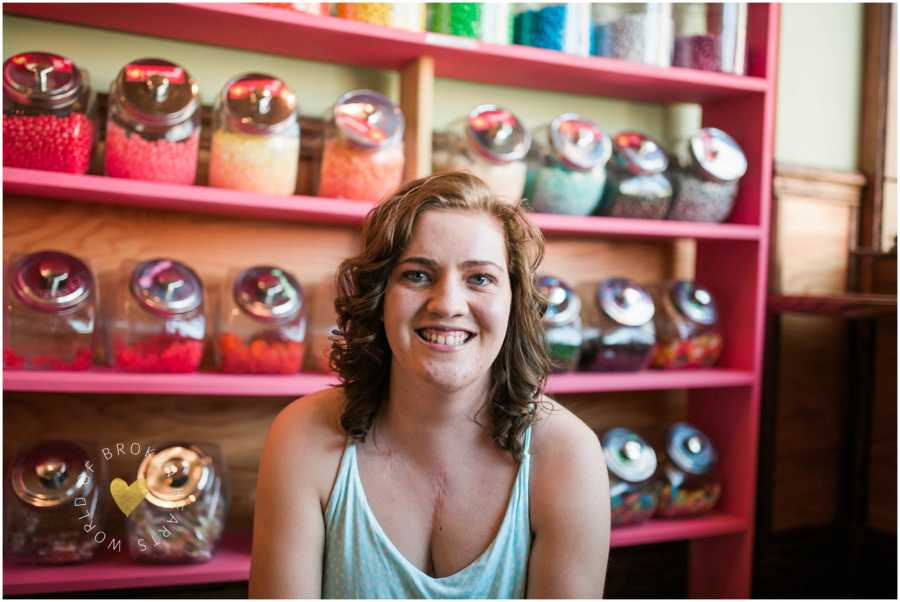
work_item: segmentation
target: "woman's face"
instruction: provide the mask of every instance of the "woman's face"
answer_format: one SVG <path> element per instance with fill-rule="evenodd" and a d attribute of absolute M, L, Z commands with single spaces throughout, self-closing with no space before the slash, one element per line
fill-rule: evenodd
<path fill-rule="evenodd" d="M 457 210 L 431 210 L 419 215 L 410 244 L 393 269 L 386 290 L 384 304 L 384 321 L 387 338 L 393 354 L 393 374 L 407 376 L 450 391 L 459 389 L 486 378 L 504 340 L 510 315 L 511 295 L 503 227 L 499 220 L 486 212 Z"/>

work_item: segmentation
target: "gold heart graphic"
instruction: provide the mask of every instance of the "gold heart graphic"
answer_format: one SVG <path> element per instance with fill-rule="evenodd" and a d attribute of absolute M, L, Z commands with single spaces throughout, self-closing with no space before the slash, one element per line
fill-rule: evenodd
<path fill-rule="evenodd" d="M 110 491 L 116 504 L 127 518 L 143 500 L 147 492 L 147 488 L 143 479 L 139 479 L 130 485 L 124 480 L 120 478 L 115 478 L 110 484 Z"/>

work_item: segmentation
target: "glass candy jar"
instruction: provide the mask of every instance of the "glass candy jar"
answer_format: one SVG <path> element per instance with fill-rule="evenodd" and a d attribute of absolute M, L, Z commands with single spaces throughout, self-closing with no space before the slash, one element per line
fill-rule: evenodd
<path fill-rule="evenodd" d="M 426 18 L 426 13 L 424 3 L 337 3 L 336 8 L 337 16 L 342 18 L 415 31 L 423 31 Z"/>
<path fill-rule="evenodd" d="M 22 257 L 10 264 L 7 273 L 4 332 L 4 369 L 59 370 L 85 370 L 91 367 L 96 308 L 98 295 L 93 275 L 86 264 L 74 256 L 56 251 L 40 251 Z"/>
<path fill-rule="evenodd" d="M 597 44 L 603 44 L 603 49 L 608 53 L 603 56 L 634 62 L 664 67 L 671 65 L 673 30 L 672 7 L 669 3 L 650 2 L 652 3 L 637 3 L 617 4 L 615 15 L 608 15 L 602 38 Z"/>
<path fill-rule="evenodd" d="M 717 458 L 715 449 L 708 437 L 694 427 L 686 423 L 675 423 L 666 433 L 666 457 L 663 463 L 663 477 L 657 512 L 658 516 L 669 517 L 695 516 L 706 513 L 713 509 L 719 500 L 722 489 L 721 480 L 716 466 Z"/>
<path fill-rule="evenodd" d="M 673 188 L 665 173 L 669 163 L 668 157 L 657 141 L 638 132 L 624 132 L 615 135 L 612 140 L 613 153 L 608 171 L 609 179 L 601 209 L 603 215 L 631 218 L 662 219 L 668 214 L 673 196 Z"/>
<path fill-rule="evenodd" d="M 555 50 L 582 56 L 589 56 L 591 49 L 592 23 L 590 3 L 561 3 L 557 4 L 547 3 L 535 4 L 517 4 L 514 20 L 514 40 L 516 44 L 524 45 Z"/>
<path fill-rule="evenodd" d="M 28 52 L 14 55 L 5 61 L 3 67 L 3 166 L 80 174 L 86 173 L 90 167 L 91 155 L 95 139 L 95 123 L 89 107 L 90 90 L 88 73 L 61 55 L 44 52 Z"/>
<path fill-rule="evenodd" d="M 601 201 L 606 181 L 606 165 L 611 155 L 611 143 L 609 137 L 600 130 L 593 121 L 571 113 L 557 116 L 550 124 L 539 129 L 534 136 L 534 142 L 529 158 L 528 182 L 525 194 L 529 200 L 531 209 L 538 212 L 574 215 L 589 215 L 595 211 Z"/>
<path fill-rule="evenodd" d="M 653 368 L 694 368 L 714 365 L 720 357 L 723 343 L 715 301 L 709 290 L 690 281 L 681 280 L 661 285 L 654 288 L 654 298 L 656 305 L 656 315 L 655 322 L 657 341 L 652 362 Z"/>
<path fill-rule="evenodd" d="M 605 432 L 601 440 L 608 471 L 611 500 L 611 523 L 613 527 L 638 524 L 646 521 L 656 512 L 659 499 L 659 482 L 656 477 L 657 457 L 652 447 L 636 433 L 628 429 L 619 427 Z"/>
<path fill-rule="evenodd" d="M 554 374 L 574 371 L 578 363 L 580 346 L 582 342 L 581 315 L 581 301 L 576 292 L 558 278 L 551 276 L 542 276 L 537 278 L 536 285 L 540 292 L 546 297 L 548 304 L 542 317 L 542 324 Z"/>
<path fill-rule="evenodd" d="M 377 201 L 398 187 L 403 180 L 404 156 L 404 117 L 399 107 L 382 95 L 370 90 L 355 90 L 346 93 L 340 97 L 331 112 L 326 129 L 319 186 L 319 196 L 369 201 Z"/>
<path fill-rule="evenodd" d="M 132 271 L 128 263 L 122 270 L 122 280 L 118 285 L 115 315 L 108 326 L 109 346 L 111 353 L 111 365 L 118 370 L 129 372 L 187 373 L 197 371 L 202 358 L 206 324 L 204 309 L 204 292 L 201 280 L 191 268 L 173 259 L 155 259 L 139 263 Z"/>
<path fill-rule="evenodd" d="M 270 266 L 255 266 L 242 271 L 234 278 L 226 279 L 223 293 L 219 319 L 219 332 L 215 348 L 217 365 L 223 372 L 251 374 L 294 374 L 299 372 L 303 358 L 307 324 L 304 295 L 298 282 L 292 274 L 279 268 Z"/>
<path fill-rule="evenodd" d="M 7 474 L 8 482 L 6 489 L 4 541 L 4 556 L 17 562 L 53 565 L 90 561 L 101 544 L 95 540 L 96 533 L 88 533 L 84 527 L 92 522 L 96 524 L 103 509 L 101 495 L 104 485 L 106 462 L 99 462 L 80 445 L 67 441 L 45 441 L 20 451 L 13 461 Z"/>
<path fill-rule="evenodd" d="M 336 283 L 332 278 L 320 282 L 316 285 L 312 301 L 312 309 L 310 319 L 308 352 L 306 362 L 306 369 L 313 372 L 326 373 L 331 373 L 330 356 L 337 326 L 337 316 L 335 308 L 336 288 Z"/>
<path fill-rule="evenodd" d="M 197 85 L 187 71 L 174 63 L 160 59 L 147 58 L 137 60 L 123 67 L 111 84 L 109 99 L 105 153 L 105 171 L 108 176 L 189 185 L 194 183 L 197 167 L 200 132 L 200 105 Z"/>
<path fill-rule="evenodd" d="M 144 481 L 147 491 L 144 502 L 138 505 L 128 519 L 129 554 L 133 560 L 154 563 L 200 563 L 210 561 L 224 529 L 227 512 L 228 492 L 223 459 L 218 447 L 210 444 L 171 443 L 164 446 L 144 458 L 138 470 L 137 478 Z"/>
<path fill-rule="evenodd" d="M 747 57 L 746 53 L 747 3 L 681 3 L 675 5 L 675 31 L 673 65 L 677 66 L 710 71 L 718 71 L 744 75 Z"/>
<path fill-rule="evenodd" d="M 516 116 L 509 111 L 490 104 L 476 106 L 466 118 L 453 122 L 446 132 L 435 133 L 433 148 L 433 168 L 435 172 L 461 170 L 474 174 L 485 182 L 495 194 L 512 203 L 520 202 L 524 191 L 527 167 L 524 159 L 531 145 L 531 136 Z"/>
<path fill-rule="evenodd" d="M 650 293 L 635 283 L 625 278 L 610 278 L 598 284 L 593 294 L 594 304 L 587 304 L 583 310 L 584 328 L 579 370 L 602 372 L 615 371 L 638 371 L 647 368 L 653 355 L 655 336 L 653 318 L 655 309 Z"/>
<path fill-rule="evenodd" d="M 211 186 L 278 195 L 291 195 L 295 192 L 300 148 L 300 133 L 295 96 L 280 79 L 265 74 L 247 73 L 233 78 L 226 83 L 217 100 L 215 111 L 209 163 L 209 182 Z"/>
<path fill-rule="evenodd" d="M 685 149 L 687 157 L 681 160 L 681 166 L 672 170 L 670 176 L 674 189 L 674 200 L 667 219 L 687 221 L 712 222 L 724 222 L 732 212 L 738 189 L 738 182 L 748 169 L 747 160 L 740 146 L 727 134 L 717 128 L 703 128 L 689 139 Z"/>
<path fill-rule="evenodd" d="M 475 2 L 454 2 L 450 3 L 430 3 L 428 9 L 429 31 L 463 37 L 478 39 L 482 37 L 483 29 L 483 14 L 489 5 L 485 3 Z"/>

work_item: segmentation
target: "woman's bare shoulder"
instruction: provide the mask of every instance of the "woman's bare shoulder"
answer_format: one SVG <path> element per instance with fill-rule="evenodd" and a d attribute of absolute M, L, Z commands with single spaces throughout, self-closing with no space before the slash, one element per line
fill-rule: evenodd
<path fill-rule="evenodd" d="M 561 448 L 571 451 L 595 451 L 599 446 L 597 437 L 590 427 L 569 410 L 551 398 L 544 396 L 541 401 L 537 403 L 537 419 L 532 430 L 531 454 L 536 456 L 549 455 L 553 451 L 562 451 Z"/>

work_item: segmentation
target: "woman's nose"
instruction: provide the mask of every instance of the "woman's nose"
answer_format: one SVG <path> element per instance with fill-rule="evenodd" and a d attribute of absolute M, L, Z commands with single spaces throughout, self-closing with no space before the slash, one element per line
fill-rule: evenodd
<path fill-rule="evenodd" d="M 468 311 L 468 307 L 465 288 L 463 284 L 452 278 L 443 278 L 435 286 L 431 288 L 431 294 L 428 305 L 428 310 L 432 313 L 441 316 L 452 316 L 463 315 Z"/>

